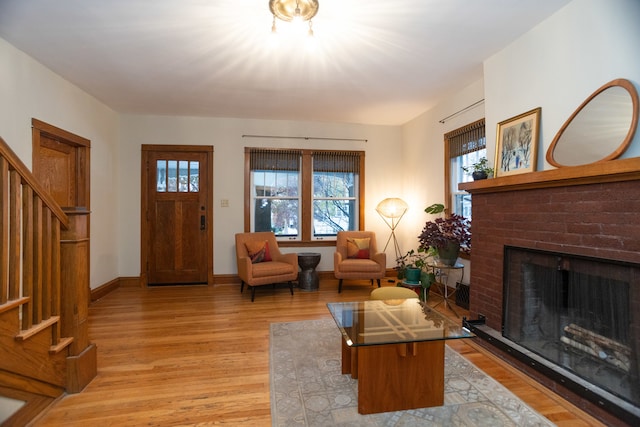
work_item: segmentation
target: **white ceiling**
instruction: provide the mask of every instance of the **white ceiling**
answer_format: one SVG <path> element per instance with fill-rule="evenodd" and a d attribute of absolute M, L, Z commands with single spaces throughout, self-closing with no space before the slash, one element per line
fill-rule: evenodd
<path fill-rule="evenodd" d="M 303 37 L 279 36 L 278 46 L 274 48 L 270 34 L 272 17 L 266 0 L 0 0 L 0 36 L 118 112 L 129 113 L 322 121 L 396 125 L 405 123 L 433 106 L 449 92 L 462 88 L 482 78 L 482 62 L 568 3 L 567 0 L 320 0 L 320 9 L 314 20 L 315 50 L 307 49 Z M 278 25 L 282 33 L 291 24 Z"/>

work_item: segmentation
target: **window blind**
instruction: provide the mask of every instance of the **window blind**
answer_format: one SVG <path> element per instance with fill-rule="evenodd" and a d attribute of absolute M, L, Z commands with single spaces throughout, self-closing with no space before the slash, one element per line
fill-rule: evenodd
<path fill-rule="evenodd" d="M 449 151 L 451 159 L 471 152 L 477 151 L 486 147 L 485 124 L 485 120 L 484 118 L 445 134 L 445 138 L 449 143 Z"/>
<path fill-rule="evenodd" d="M 343 172 L 360 173 L 360 159 L 361 153 L 355 152 L 342 151 L 338 152 L 334 151 L 313 152 L 313 169 L 317 172 Z"/>
<path fill-rule="evenodd" d="M 251 170 L 265 170 L 296 171 L 300 170 L 301 150 L 279 149 L 272 149 L 250 148 L 249 153 L 250 157 L 249 161 Z"/>

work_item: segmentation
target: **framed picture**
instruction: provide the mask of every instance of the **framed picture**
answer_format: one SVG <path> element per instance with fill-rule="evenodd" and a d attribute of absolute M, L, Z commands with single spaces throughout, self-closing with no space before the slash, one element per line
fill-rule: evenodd
<path fill-rule="evenodd" d="M 537 151 L 539 136 L 539 127 L 541 111 L 540 107 L 501 122 L 497 126 L 497 139 L 495 155 L 495 176 L 498 177 L 535 171 L 537 160 Z"/>

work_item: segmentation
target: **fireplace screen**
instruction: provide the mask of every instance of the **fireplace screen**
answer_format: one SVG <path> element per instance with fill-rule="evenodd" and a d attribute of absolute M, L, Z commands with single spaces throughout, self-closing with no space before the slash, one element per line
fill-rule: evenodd
<path fill-rule="evenodd" d="M 640 306 L 639 302 L 640 286 L 640 265 L 511 247 L 505 249 L 505 279 L 503 325 L 503 336 L 608 392 L 636 406 L 640 406 L 639 356 Z"/>

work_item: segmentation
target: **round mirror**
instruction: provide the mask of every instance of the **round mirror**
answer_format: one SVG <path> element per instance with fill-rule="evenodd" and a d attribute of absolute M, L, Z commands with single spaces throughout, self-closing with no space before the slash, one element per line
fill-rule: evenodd
<path fill-rule="evenodd" d="M 579 107 L 563 125 L 555 137 L 546 153 L 546 159 L 552 165 L 558 167 L 583 165 L 617 158 L 626 150 L 634 136 L 638 119 L 638 94 L 633 84 L 625 79 L 617 79 L 606 84 L 597 90 L 588 98 Z"/>

